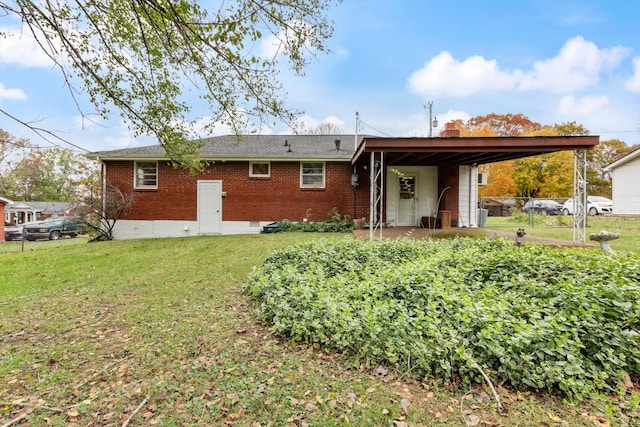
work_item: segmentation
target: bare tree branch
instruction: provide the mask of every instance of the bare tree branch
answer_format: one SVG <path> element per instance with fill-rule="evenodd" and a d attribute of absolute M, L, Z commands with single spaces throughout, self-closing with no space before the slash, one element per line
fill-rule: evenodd
<path fill-rule="evenodd" d="M 286 95 L 279 78 L 280 61 L 285 62 L 299 75 L 316 53 L 327 51 L 323 43 L 332 35 L 332 25 L 323 14 L 334 0 L 240 0 L 219 3 L 216 7 L 193 0 L 78 0 L 72 3 L 47 0 L 17 0 L 11 4 L 0 1 L 0 12 L 20 18 L 41 48 L 61 73 L 71 96 L 82 116 L 79 99 L 86 94 L 98 113 L 105 119 L 109 119 L 113 107 L 137 135 L 153 135 L 165 149 L 169 157 L 184 167 L 194 170 L 201 164 L 197 155 L 199 130 L 194 124 L 203 122 L 193 117 L 192 88 L 208 106 L 205 128 L 221 125 L 228 125 L 239 135 L 275 118 L 291 125 L 298 113 L 285 106 Z M 271 36 L 279 42 L 277 52 L 268 57 L 257 48 Z M 53 138 L 56 134 L 32 126 L 31 129 Z M 8 117 L 16 119 L 10 112 L 0 111 Z"/>
<path fill-rule="evenodd" d="M 117 186 L 107 183 L 104 193 L 100 191 L 97 185 L 89 191 L 89 192 L 78 206 L 79 214 L 86 218 L 85 223 L 90 230 L 91 237 L 91 241 L 98 241 L 113 240 L 113 232 L 118 219 L 130 212 L 131 209 L 136 202 L 136 196 L 134 192 L 125 192 Z"/>

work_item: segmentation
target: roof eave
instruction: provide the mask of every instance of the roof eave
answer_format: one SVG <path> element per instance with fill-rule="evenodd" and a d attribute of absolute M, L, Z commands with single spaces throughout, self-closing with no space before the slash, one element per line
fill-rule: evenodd
<path fill-rule="evenodd" d="M 598 144 L 599 136 L 575 136 L 573 137 L 461 137 L 439 138 L 365 138 L 352 159 L 353 164 L 357 163 L 365 153 L 377 152 L 394 153 L 499 153 L 512 153 L 514 158 L 553 152 L 592 149 Z"/>
<path fill-rule="evenodd" d="M 304 155 L 276 156 L 262 155 L 240 156 L 222 156 L 218 155 L 214 156 L 201 156 L 202 161 L 216 162 L 241 161 L 324 161 L 351 162 L 352 156 L 348 154 L 342 156 Z M 92 153 L 85 156 L 91 160 L 102 161 L 170 161 L 171 159 L 165 156 L 159 156 L 123 155 L 91 155 Z"/>
<path fill-rule="evenodd" d="M 640 148 L 637 149 L 620 158 L 606 166 L 603 169 L 608 172 L 626 163 L 633 160 L 638 157 L 640 157 Z"/>

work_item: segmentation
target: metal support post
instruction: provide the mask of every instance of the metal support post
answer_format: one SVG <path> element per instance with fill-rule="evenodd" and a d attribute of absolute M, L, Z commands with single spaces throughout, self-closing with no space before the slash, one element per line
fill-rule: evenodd
<path fill-rule="evenodd" d="M 586 223 L 587 213 L 586 209 L 587 203 L 587 191 L 586 186 L 587 182 L 586 169 L 587 161 L 586 154 L 586 150 L 574 150 L 574 170 L 573 195 L 574 201 L 573 224 L 573 241 L 584 243 L 586 240 Z"/>
<path fill-rule="evenodd" d="M 372 240 L 376 232 L 379 232 L 379 238 L 382 239 L 382 225 L 383 203 L 383 190 L 384 184 L 383 182 L 384 152 L 372 152 L 370 158 L 370 210 L 369 233 L 369 238 Z"/>

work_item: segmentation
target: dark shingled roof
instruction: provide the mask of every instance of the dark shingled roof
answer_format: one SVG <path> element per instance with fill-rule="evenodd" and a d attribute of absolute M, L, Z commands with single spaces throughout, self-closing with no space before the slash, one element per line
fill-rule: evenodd
<path fill-rule="evenodd" d="M 356 151 L 355 135 L 250 135 L 239 138 L 235 136 L 223 136 L 204 139 L 205 144 L 200 151 L 203 160 L 222 161 L 242 161 L 255 160 L 278 161 L 349 161 L 353 164 L 368 162 L 370 158 L 369 153 L 376 152 L 386 153 L 384 163 L 388 166 L 400 165 L 413 166 L 430 166 L 483 164 L 561 151 L 586 150 L 591 149 L 599 143 L 599 136 L 474 137 L 443 137 L 433 138 L 411 137 L 375 137 L 367 135 L 358 136 L 358 146 Z M 86 156 L 91 159 L 106 160 L 166 160 L 164 148 L 156 145 L 151 146 L 90 153 Z M 335 140 L 341 140 L 340 149 L 336 149 Z"/>
<path fill-rule="evenodd" d="M 203 159 L 218 160 L 243 160 L 252 159 L 295 160 L 306 159 L 350 161 L 355 151 L 355 135 L 341 134 L 343 135 L 246 135 L 239 138 L 233 135 L 214 137 L 204 139 L 205 145 L 199 150 Z M 116 150 L 92 152 L 86 155 L 89 159 L 110 160 L 165 159 L 165 150 L 159 145 L 138 147 Z M 340 140 L 340 150 L 336 149 L 336 140 Z M 358 136 L 358 145 L 365 136 Z"/>
<path fill-rule="evenodd" d="M 22 202 L 18 201 L 10 204 L 6 207 L 10 210 L 33 210 L 44 213 L 49 213 L 53 214 L 58 213 L 66 213 L 70 211 L 74 208 L 75 204 L 71 202 L 50 202 L 32 201 Z"/>

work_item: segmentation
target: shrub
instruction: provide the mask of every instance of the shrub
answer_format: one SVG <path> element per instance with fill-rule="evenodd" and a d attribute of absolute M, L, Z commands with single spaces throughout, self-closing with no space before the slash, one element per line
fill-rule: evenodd
<path fill-rule="evenodd" d="M 595 251 L 528 246 L 519 248 L 504 240 L 475 240 L 458 238 L 450 241 L 418 241 L 406 239 L 376 242 L 318 242 L 299 245 L 273 253 L 252 275 L 244 290 L 256 301 L 261 316 L 273 325 L 274 330 L 295 340 L 321 344 L 349 354 L 357 360 L 372 364 L 382 363 L 419 376 L 436 376 L 446 381 L 483 382 L 475 362 L 498 381 L 506 381 L 516 388 L 560 390 L 568 396 L 580 398 L 593 392 L 616 389 L 625 373 L 640 373 L 640 342 L 638 336 L 640 321 L 640 263 L 637 257 L 615 257 Z"/>
<path fill-rule="evenodd" d="M 335 207 L 328 214 L 328 220 L 324 222 L 319 222 L 305 221 L 294 223 L 286 219 L 276 223 L 277 231 L 281 231 L 285 232 L 289 231 L 306 232 L 326 232 L 345 233 L 353 231 L 355 228 L 355 224 L 352 218 L 346 215 L 343 218 Z M 311 213 L 308 210 L 307 217 L 311 218 Z"/>

